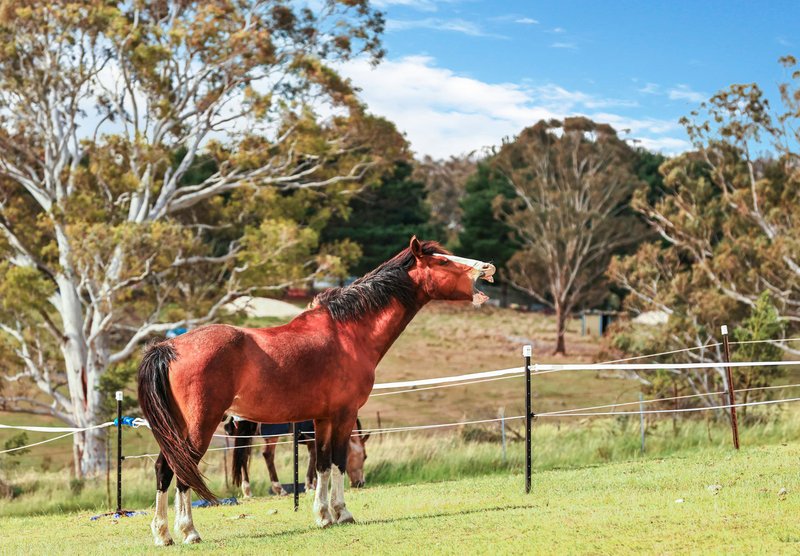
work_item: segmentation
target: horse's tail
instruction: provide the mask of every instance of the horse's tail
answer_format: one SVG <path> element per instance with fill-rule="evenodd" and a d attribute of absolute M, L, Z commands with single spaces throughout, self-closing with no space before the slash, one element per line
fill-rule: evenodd
<path fill-rule="evenodd" d="M 206 485 L 197 465 L 200 455 L 181 434 L 181 430 L 170 410 L 170 396 L 169 373 L 170 363 L 178 357 L 174 349 L 168 342 L 152 344 L 146 349 L 138 371 L 138 399 L 143 413 L 168 464 L 177 476 L 178 480 L 194 490 L 200 497 L 216 503 L 217 499 Z"/>
<path fill-rule="evenodd" d="M 234 485 L 241 486 L 243 475 L 243 471 L 248 468 L 251 455 L 252 438 L 246 438 L 256 434 L 258 428 L 258 424 L 251 421 L 241 420 L 236 424 L 235 441 L 232 458 L 232 476 Z"/>

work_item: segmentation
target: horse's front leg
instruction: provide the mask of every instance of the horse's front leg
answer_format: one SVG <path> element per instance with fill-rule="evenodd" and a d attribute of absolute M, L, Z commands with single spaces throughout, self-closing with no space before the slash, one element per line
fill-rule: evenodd
<path fill-rule="evenodd" d="M 315 420 L 315 439 L 316 457 L 317 485 L 313 507 L 313 511 L 317 525 L 324 528 L 334 524 L 329 508 L 328 489 L 332 463 L 331 436 L 332 428 L 330 420 Z"/>
<path fill-rule="evenodd" d="M 272 492 L 280 496 L 285 496 L 289 494 L 284 490 L 278 477 L 275 465 L 275 450 L 278 437 L 266 438 L 266 444 L 263 451 L 263 455 L 267 466 L 270 478 Z"/>
<path fill-rule="evenodd" d="M 333 462 L 331 480 L 331 513 L 335 523 L 355 523 L 354 517 L 346 508 L 344 497 L 344 477 L 346 473 L 346 466 L 351 435 L 357 418 L 353 414 L 352 418 L 348 417 L 339 421 L 334 424 L 332 436 L 333 440 L 332 445 L 333 451 L 332 458 Z"/>

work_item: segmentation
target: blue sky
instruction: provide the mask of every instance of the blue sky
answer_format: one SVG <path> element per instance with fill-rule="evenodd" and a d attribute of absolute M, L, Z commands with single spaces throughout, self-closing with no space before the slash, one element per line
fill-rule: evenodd
<path fill-rule="evenodd" d="M 539 2 L 515 0 L 378 0 L 373 3 L 387 14 L 386 59 L 374 70 L 363 60 L 347 64 L 342 70 L 360 89 L 371 110 L 394 121 L 407 135 L 417 156 L 445 157 L 495 145 L 542 118 L 582 114 L 630 131 L 629 136 L 650 148 L 670 154 L 685 150 L 690 146 L 678 119 L 717 91 L 733 83 L 758 82 L 774 99 L 778 83 L 787 77 L 777 58 L 788 53 L 800 56 L 800 3 L 774 0 L 767 2 L 719 1 L 707 2 L 581 1 Z"/>

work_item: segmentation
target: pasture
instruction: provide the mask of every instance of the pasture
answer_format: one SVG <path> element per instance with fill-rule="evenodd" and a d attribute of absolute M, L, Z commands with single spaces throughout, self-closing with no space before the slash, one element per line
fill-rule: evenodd
<path fill-rule="evenodd" d="M 533 439 L 534 467 L 533 494 L 523 495 L 523 447 L 511 430 L 522 431 L 521 422 L 510 422 L 507 455 L 503 459 L 497 426 L 464 427 L 440 431 L 374 435 L 368 444 L 367 489 L 348 491 L 348 503 L 359 524 L 321 531 L 314 528 L 309 497 L 302 496 L 300 513 L 291 512 L 291 499 L 267 496 L 268 479 L 260 454 L 255 454 L 251 470 L 256 498 L 237 506 L 195 510 L 195 519 L 204 539 L 203 550 L 245 553 L 265 550 L 278 553 L 353 552 L 417 553 L 422 538 L 431 552 L 549 553 L 624 552 L 736 551 L 754 548 L 769 552 L 797 550 L 800 532 L 790 516 L 796 513 L 797 459 L 800 454 L 800 419 L 792 406 L 758 407 L 761 419 L 742 428 L 742 453 L 732 452 L 728 424 L 712 419 L 655 419 L 647 424 L 647 455 L 640 456 L 638 418 L 536 420 Z M 152 552 L 150 533 L 154 485 L 150 458 L 125 460 L 123 506 L 149 513 L 131 519 L 90 521 L 89 516 L 106 511 L 114 493 L 113 472 L 109 491 L 104 477 L 72 485 L 67 470 L 71 445 L 68 438 L 30 450 L 3 472 L 19 495 L 0 502 L 0 553 L 31 551 L 105 553 L 115 549 L 128 553 Z M 520 365 L 519 348 L 525 340 L 534 340 L 538 361 L 554 361 L 543 352 L 552 336 L 552 318 L 498 309 L 432 306 L 421 313 L 378 368 L 378 382 L 439 376 Z M 383 426 L 410 425 L 495 417 L 500 406 L 511 416 L 523 413 L 523 379 L 515 379 L 373 398 L 361 413 L 367 427 L 376 427 L 376 412 L 381 411 Z M 558 373 L 534 379 L 534 407 L 540 411 L 634 399 L 638 388 L 634 381 L 595 373 Z M 600 348 L 595 338 L 578 336 L 578 322 L 571 323 L 571 356 L 554 360 L 591 362 Z M 227 496 L 239 494 L 225 485 L 222 452 L 209 452 L 202 467 L 216 493 Z M 125 454 L 155 452 L 156 446 L 148 430 L 125 430 Z M 282 481 L 290 481 L 291 446 L 278 446 L 277 466 Z M 4 414 L 4 423 L 59 424 L 45 419 Z M 410 354 L 420 354 L 419 364 L 409 365 Z M 30 442 L 51 436 L 29 433 Z M 305 450 L 301 450 L 301 470 L 305 465 Z M 707 488 L 722 485 L 717 495 Z"/>
<path fill-rule="evenodd" d="M 536 472 L 531 495 L 522 494 L 522 474 L 475 477 L 420 485 L 376 486 L 349 493 L 348 503 L 359 523 L 319 531 L 312 522 L 309 497 L 301 497 L 301 512 L 293 513 L 290 498 L 258 497 L 238 506 L 196 509 L 193 515 L 205 541 L 201 545 L 173 547 L 159 551 L 198 551 L 223 554 L 312 554 L 327 553 L 460 554 L 685 553 L 796 553 L 800 546 L 797 460 L 800 455 L 800 442 L 754 447 L 735 453 L 726 448 L 701 449 L 683 456 Z M 3 554 L 73 553 L 90 554 L 134 554 L 155 553 L 148 527 L 152 514 L 124 519 L 89 521 L 90 512 L 5 518 L 0 523 L 0 547 Z"/>

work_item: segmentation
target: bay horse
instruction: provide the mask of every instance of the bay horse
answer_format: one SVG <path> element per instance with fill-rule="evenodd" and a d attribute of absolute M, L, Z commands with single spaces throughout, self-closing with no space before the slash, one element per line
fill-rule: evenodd
<path fill-rule="evenodd" d="M 330 289 L 318 295 L 308 309 L 283 326 L 253 329 L 224 325 L 209 325 L 147 347 L 138 371 L 138 400 L 161 450 L 155 466 L 157 492 L 151 529 L 156 545 L 173 544 L 167 525 L 168 489 L 174 474 L 177 478 L 175 530 L 187 544 L 201 541 L 191 515 L 191 488 L 204 499 L 216 501 L 197 466 L 207 449 L 218 424 L 226 413 L 255 422 L 278 423 L 313 419 L 316 433 L 316 462 L 317 484 L 312 510 L 319 527 L 355 521 L 345 505 L 343 475 L 346 469 L 348 444 L 359 408 L 366 403 L 374 383 L 376 366 L 419 310 L 431 300 L 473 301 L 477 306 L 489 298 L 474 288 L 479 277 L 491 281 L 496 268 L 489 263 L 454 256 L 437 243 L 412 237 L 408 247 L 349 286 Z"/>
<path fill-rule="evenodd" d="M 288 435 L 292 431 L 289 423 L 275 425 L 269 424 L 260 424 L 249 421 L 232 419 L 224 425 L 227 435 L 235 437 L 235 445 L 232 456 L 232 477 L 234 485 L 241 487 L 243 498 L 252 498 L 249 472 L 252 438 L 259 434 L 264 437 L 265 442 L 262 453 L 269 473 L 271 485 L 270 490 L 277 495 L 284 496 L 288 494 L 279 479 L 275 465 L 275 455 L 276 447 L 281 435 Z M 360 488 L 365 485 L 364 464 L 367 457 L 365 445 L 371 433 L 363 434 L 360 420 L 357 418 L 356 427 L 350 437 L 349 441 L 346 471 L 350 481 L 351 487 Z M 316 456 L 313 420 L 296 423 L 299 431 L 299 441 L 308 447 L 309 459 L 305 482 L 306 492 L 316 488 Z"/>

